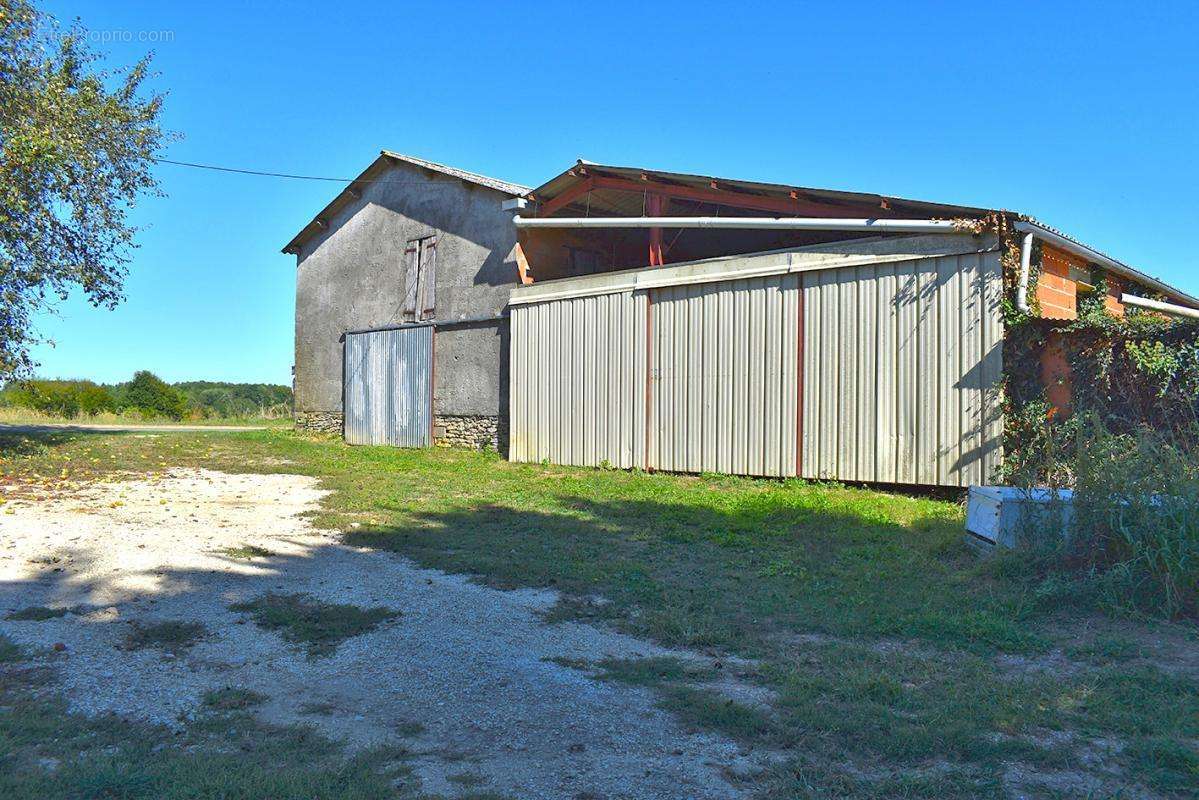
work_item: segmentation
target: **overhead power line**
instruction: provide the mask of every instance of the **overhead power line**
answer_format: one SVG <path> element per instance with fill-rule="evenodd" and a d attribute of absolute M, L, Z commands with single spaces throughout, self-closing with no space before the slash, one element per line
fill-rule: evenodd
<path fill-rule="evenodd" d="M 236 168 L 175 160 L 163 158 L 154 158 L 154 162 L 180 166 L 224 172 L 262 176 L 304 180 L 311 180 L 333 182 L 353 182 L 355 179 L 303 175 Z"/>
<path fill-rule="evenodd" d="M 449 183 L 458 182 L 457 178 L 440 178 L 432 177 L 422 180 L 398 179 L 384 179 L 366 180 L 358 178 L 347 178 L 304 175 L 238 168 L 161 158 L 152 158 L 156 163 L 173 165 L 214 171 L 267 177 L 328 182 L 372 184 L 427 184 L 431 182 L 444 182 Z"/>

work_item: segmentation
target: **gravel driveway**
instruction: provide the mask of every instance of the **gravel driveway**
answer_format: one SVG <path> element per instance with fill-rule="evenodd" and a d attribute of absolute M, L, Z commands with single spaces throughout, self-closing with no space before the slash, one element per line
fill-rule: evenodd
<path fill-rule="evenodd" d="M 458 576 L 420 569 L 393 554 L 344 546 L 336 534 L 313 529 L 304 514 L 316 509 L 323 494 L 314 479 L 291 475 L 233 475 L 201 470 L 172 470 L 157 478 L 87 486 L 66 496 L 36 501 L 10 501 L 0 516 L 0 616 L 36 605 L 74 610 L 45 621 L 0 621 L 0 629 L 17 642 L 47 649 L 40 656 L 60 669 L 63 689 L 74 711 L 107 712 L 179 726 L 196 714 L 203 692 L 228 686 L 250 688 L 270 698 L 258 711 L 268 722 L 309 724 L 353 747 L 401 741 L 418 754 L 414 763 L 425 791 L 452 796 L 463 791 L 446 777 L 468 771 L 488 779 L 484 789 L 518 798 L 727 798 L 741 796 L 729 778 L 762 766 L 758 756 L 712 734 L 684 732 L 644 689 L 599 681 L 548 659 L 596 660 L 670 654 L 650 643 L 579 623 L 544 624 L 540 616 L 557 598 L 548 591 L 497 592 Z M 377 629 L 343 642 L 331 656 L 315 658 L 228 608 L 271 592 L 304 593 L 323 602 L 386 607 L 401 613 Z M 200 621 L 210 635 L 178 653 L 122 647 L 134 624 L 165 620 Z M 248 545 L 269 550 L 272 556 L 247 559 L 227 556 L 221 550 Z"/>

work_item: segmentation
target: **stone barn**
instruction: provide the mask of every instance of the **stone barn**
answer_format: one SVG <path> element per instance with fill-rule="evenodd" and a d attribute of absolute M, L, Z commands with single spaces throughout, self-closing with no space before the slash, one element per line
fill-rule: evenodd
<path fill-rule="evenodd" d="M 501 208 L 504 201 L 526 194 L 529 188 L 385 150 L 375 161 L 339 194 L 286 245 L 283 252 L 296 255 L 296 297 L 294 387 L 296 423 L 303 428 L 345 432 L 350 442 L 412 445 L 445 444 L 499 447 L 503 439 L 508 400 L 506 309 L 510 290 L 518 283 L 512 213 Z"/>

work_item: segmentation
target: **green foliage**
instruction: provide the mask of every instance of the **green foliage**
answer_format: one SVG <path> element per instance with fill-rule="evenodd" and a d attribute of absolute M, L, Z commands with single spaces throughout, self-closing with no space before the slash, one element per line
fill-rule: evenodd
<path fill-rule="evenodd" d="M 1069 486 L 1075 489 L 1073 530 L 1068 544 L 1041 554 L 1042 567 L 1075 596 L 1092 594 L 1101 602 L 1127 610 L 1170 616 L 1199 614 L 1199 443 L 1199 323 L 1129 310 L 1127 317 L 1114 317 L 1104 309 L 1100 291 L 1080 301 L 1078 320 L 1066 323 L 1032 319 L 1008 329 L 1006 349 L 1005 479 L 1018 486 Z M 1070 368 L 1071 412 L 1052 414 L 1040 381 L 1040 356 L 1050 341 L 1059 343 Z"/>
<path fill-rule="evenodd" d="M 1088 595 L 1109 608 L 1168 617 L 1199 615 L 1199 463 L 1191 442 L 1199 441 L 1199 431 L 1156 431 L 1144 426 L 1122 433 L 1110 431 L 1096 413 L 1079 414 L 1058 423 L 1045 418 L 1045 405 L 1030 404 L 1015 424 L 1021 432 L 1023 448 L 1009 455 L 1008 478 L 1018 486 L 1048 485 L 1073 487 L 1073 517 L 1066 541 L 1043 541 L 1032 557 L 1044 577 L 1043 591 L 1079 603 Z"/>
<path fill-rule="evenodd" d="M 10 640 L 6 635 L 0 633 L 0 664 L 19 661 L 24 659 L 24 653 L 20 646 Z"/>
<path fill-rule="evenodd" d="M 51 608 L 43 606 L 31 606 L 11 612 L 4 619 L 15 621 L 44 621 L 62 617 L 71 612 L 72 608 L 64 607 Z"/>
<path fill-rule="evenodd" d="M 182 419 L 187 410 L 187 402 L 183 394 L 166 383 L 149 371 L 143 370 L 136 373 L 131 381 L 120 388 L 118 396 L 122 399 L 122 405 L 143 411 L 148 416 L 161 416 L 177 420 Z"/>
<path fill-rule="evenodd" d="M 1009 416 L 1045 399 L 1040 380 L 1040 356 L 1052 339 L 1061 343 L 1069 366 L 1074 411 L 1095 415 L 1113 432 L 1127 433 L 1143 428 L 1160 431 L 1180 441 L 1194 432 L 1199 421 L 1199 320 L 1172 319 L 1131 309 L 1125 317 L 1114 317 L 1103 308 L 1099 291 L 1080 301 L 1079 317 L 1076 321 L 1029 320 L 1007 329 L 1004 358 L 1007 372 L 1005 390 L 1009 405 Z M 1023 439 L 1016 435 L 1004 444 L 1008 453 L 1023 445 Z"/>
<path fill-rule="evenodd" d="M 1111 434 L 1094 421 L 1076 435 L 1074 530 L 1068 546 L 1069 555 L 1083 567 L 1102 577 L 1106 598 L 1115 605 L 1162 612 L 1171 616 L 1199 613 L 1199 463 L 1193 453 L 1165 435 L 1142 429 L 1132 434 Z"/>
<path fill-rule="evenodd" d="M 289 387 L 269 384 L 240 384 L 199 381 L 175 383 L 174 388 L 180 391 L 186 398 L 193 413 L 204 418 L 244 418 L 289 416 L 291 409 L 291 391 Z"/>
<path fill-rule="evenodd" d="M 28 350 L 38 339 L 32 320 L 77 288 L 96 306 L 114 307 L 122 298 L 122 286 L 136 231 L 127 220 L 129 208 L 144 194 L 157 192 L 152 161 L 171 136 L 160 128 L 162 94 L 141 94 L 149 72 L 149 56 L 127 69 L 111 72 L 94 68 L 101 55 L 88 46 L 87 32 L 78 21 L 64 30 L 27 0 L 6 0 L 0 8 L 0 287 L 0 377 L 27 377 L 34 365 Z"/>
<path fill-rule="evenodd" d="M 0 407 L 28 408 L 51 417 L 69 419 L 95 416 L 102 413 L 132 413 L 147 419 L 159 418 L 180 419 L 280 418 L 289 416 L 291 409 L 291 389 L 284 385 L 205 382 L 185 382 L 169 385 L 148 371 L 139 371 L 130 382 L 102 386 L 88 380 L 56 380 L 34 379 L 9 382 L 0 392 Z"/>
<path fill-rule="evenodd" d="M 106 388 L 87 380 L 30 380 L 11 383 L 0 392 L 0 405 L 29 408 L 51 416 L 73 419 L 79 416 L 93 416 L 99 413 L 115 409 L 114 397 Z"/>

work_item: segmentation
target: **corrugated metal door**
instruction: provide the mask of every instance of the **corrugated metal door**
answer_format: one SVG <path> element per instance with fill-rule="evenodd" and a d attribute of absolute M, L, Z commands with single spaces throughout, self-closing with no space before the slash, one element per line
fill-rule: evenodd
<path fill-rule="evenodd" d="M 585 297 L 540 304 L 516 306 L 511 314 L 510 457 L 513 461 L 536 462 L 546 459 L 555 463 L 594 466 L 605 464 L 626 468 L 644 465 L 644 444 L 646 292 Z"/>
<path fill-rule="evenodd" d="M 710 472 L 770 476 L 796 475 L 800 345 L 798 327 L 799 275 L 792 273 L 744 280 L 675 286 L 652 291 L 650 306 L 650 371 L 648 468 L 684 472 Z"/>
<path fill-rule="evenodd" d="M 432 396 L 433 326 L 429 326 L 346 334 L 344 351 L 345 363 L 344 398 L 345 437 L 347 443 L 414 447 L 430 446 L 432 438 Z"/>

